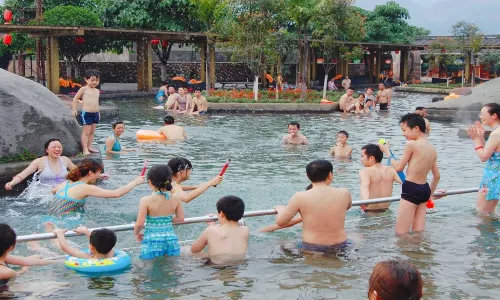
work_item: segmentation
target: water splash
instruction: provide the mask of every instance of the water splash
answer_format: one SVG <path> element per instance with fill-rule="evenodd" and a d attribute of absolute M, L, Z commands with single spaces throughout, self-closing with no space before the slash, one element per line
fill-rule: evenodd
<path fill-rule="evenodd" d="M 28 182 L 28 187 L 14 200 L 21 200 L 24 202 L 37 202 L 41 204 L 45 204 L 51 202 L 53 198 L 51 191 L 52 187 L 51 185 L 42 183 L 39 180 L 39 173 L 35 173 L 31 181 Z"/>

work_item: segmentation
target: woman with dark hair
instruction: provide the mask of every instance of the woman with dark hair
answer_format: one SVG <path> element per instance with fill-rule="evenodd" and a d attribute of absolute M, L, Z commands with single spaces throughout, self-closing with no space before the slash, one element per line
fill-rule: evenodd
<path fill-rule="evenodd" d="M 68 173 L 66 181 L 53 188 L 54 200 L 51 204 L 49 210 L 49 215 L 58 217 L 66 215 L 70 213 L 83 212 L 87 197 L 92 196 L 102 198 L 118 198 L 129 192 L 135 187 L 143 182 L 143 176 L 138 177 L 126 185 L 114 190 L 108 190 L 92 185 L 99 179 L 104 166 L 96 160 L 88 158 L 83 160 L 79 165 Z"/>
<path fill-rule="evenodd" d="M 106 140 L 105 150 L 106 154 L 120 154 L 131 151 L 135 151 L 135 149 L 128 148 L 122 147 L 119 138 L 124 132 L 125 130 L 125 126 L 123 122 L 122 121 L 118 121 L 112 124 L 113 134 L 114 135 L 109 136 Z"/>
<path fill-rule="evenodd" d="M 407 262 L 400 260 L 389 260 L 377 263 L 374 268 L 369 280 L 368 299 L 371 300 L 399 300 L 403 299 L 408 300 L 420 300 L 423 295 L 423 283 L 420 272 L 412 265 Z"/>
<path fill-rule="evenodd" d="M 61 155 L 63 151 L 62 143 L 59 139 L 54 138 L 48 140 L 44 146 L 46 154 L 45 156 L 35 159 L 29 166 L 20 173 L 14 176 L 12 180 L 5 184 L 5 190 L 11 190 L 17 184 L 23 181 L 33 173 L 38 172 L 39 176 L 38 178 L 41 183 L 54 186 L 64 181 L 69 170 L 76 168 L 69 158 Z"/>
<path fill-rule="evenodd" d="M 478 208 L 481 213 L 489 214 L 494 213 L 500 198 L 500 130 L 498 129 L 500 125 L 500 104 L 494 103 L 484 104 L 479 115 L 481 122 L 476 122 L 475 125 L 469 127 L 467 131 L 469 136 L 473 140 L 476 153 L 482 162 L 487 162 L 485 167 L 483 176 L 479 188 L 477 199 L 477 204 Z M 489 126 L 492 130 L 487 142 L 484 137 L 485 131 L 483 125 Z"/>
<path fill-rule="evenodd" d="M 193 167 L 191 163 L 188 159 L 181 157 L 176 157 L 169 160 L 168 165 L 173 173 L 172 179 L 173 185 L 172 193 L 177 193 L 181 194 L 181 200 L 186 203 L 191 201 L 195 199 L 211 187 L 220 184 L 222 181 L 223 176 L 217 176 L 212 179 L 197 186 L 182 186 L 181 183 L 189 179 Z M 184 191 L 190 191 L 189 193 L 185 193 Z"/>

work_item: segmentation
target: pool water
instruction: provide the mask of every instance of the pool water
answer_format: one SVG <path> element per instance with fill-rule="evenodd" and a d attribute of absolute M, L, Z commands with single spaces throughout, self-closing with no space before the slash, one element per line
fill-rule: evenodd
<path fill-rule="evenodd" d="M 268 234 L 257 233 L 258 229 L 274 222 L 274 216 L 249 218 L 245 220 L 251 231 L 247 261 L 240 266 L 218 269 L 204 266 L 199 259 L 188 255 L 160 258 L 153 262 L 139 260 L 137 248 L 131 250 L 134 265 L 122 274 L 93 278 L 74 273 L 60 265 L 33 268 L 17 280 L 17 289 L 54 299 L 134 298 L 147 299 L 181 298 L 192 299 L 206 298 L 215 299 L 366 299 L 368 279 L 376 262 L 396 257 L 409 260 L 419 268 L 423 275 L 425 299 L 498 299 L 500 288 L 498 277 L 500 273 L 500 220 L 477 217 L 474 207 L 476 194 L 448 196 L 438 201 L 433 213 L 427 215 L 427 229 L 424 235 L 403 239 L 395 237 L 393 228 L 398 204 L 393 202 L 390 211 L 378 216 L 364 216 L 356 206 L 349 211 L 346 223 L 347 235 L 354 245 L 346 257 L 303 256 L 294 249 L 301 232 L 299 227 Z M 381 138 L 388 139 L 396 156 L 401 155 L 405 142 L 397 123 L 399 116 L 429 102 L 433 95 L 395 93 L 391 112 L 363 116 L 325 115 L 221 114 L 198 117 L 176 116 L 177 124 L 185 126 L 189 140 L 176 144 L 136 143 L 135 131 L 139 129 L 155 129 L 161 126 L 165 113 L 154 109 L 154 99 L 141 99 L 112 102 L 120 107 L 120 117 L 126 124 L 126 131 L 121 140 L 122 146 L 138 148 L 137 152 L 105 160 L 105 172 L 111 174 L 110 179 L 100 184 L 103 188 L 114 189 L 134 179 L 140 172 L 145 159 L 150 160 L 150 165 L 164 163 L 174 156 L 184 156 L 191 160 L 194 166 L 191 178 L 186 184 L 196 184 L 214 177 L 228 158 L 233 159 L 222 184 L 209 190 L 199 198 L 185 205 L 186 217 L 202 216 L 215 211 L 215 202 L 224 195 L 238 195 L 245 201 L 247 211 L 269 209 L 278 204 L 285 204 L 294 193 L 304 189 L 308 184 L 304 166 L 313 159 L 331 159 L 334 165 L 334 186 L 349 188 L 355 200 L 359 199 L 360 148 L 367 143 L 375 143 Z M 432 122 L 431 142 L 436 146 L 441 174 L 440 188 L 453 189 L 475 187 L 480 181 L 483 165 L 477 158 L 471 141 L 456 137 L 461 124 Z M 135 220 L 139 199 L 150 192 L 145 184 L 120 199 L 88 199 L 86 209 L 86 226 L 97 227 L 130 223 Z M 48 206 L 46 199 L 26 197 L 0 199 L 2 220 L 14 227 L 20 236 L 43 230 L 37 216 L 45 214 Z M 329 157 L 328 150 L 335 142 L 335 134 L 340 130 L 347 130 L 350 135 L 349 143 L 354 149 L 352 162 L 337 161 Z M 281 138 L 287 131 L 287 122 L 300 121 L 302 131 L 312 143 L 308 147 L 281 147 Z M 205 227 L 205 223 L 177 226 L 176 231 L 181 241 L 194 240 Z M 95 139 L 102 151 L 106 137 L 111 134 L 110 120 L 98 126 Z M 119 232 L 117 248 L 137 247 L 132 232 Z M 41 245 L 49 249 L 45 256 L 60 255 L 46 240 Z M 16 253 L 34 255 L 21 243 Z M 82 247 L 87 243 L 82 237 L 70 239 Z M 401 188 L 397 184 L 393 195 L 399 195 Z"/>

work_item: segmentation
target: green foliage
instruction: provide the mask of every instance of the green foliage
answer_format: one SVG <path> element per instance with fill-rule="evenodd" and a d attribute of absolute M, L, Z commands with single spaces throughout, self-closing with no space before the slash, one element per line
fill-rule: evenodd
<path fill-rule="evenodd" d="M 499 69 L 500 71 L 500 52 L 491 50 L 481 54 L 478 58 L 481 64 L 485 64 L 489 66 L 489 67 L 493 67 L 495 71 L 496 74 Z"/>
<path fill-rule="evenodd" d="M 479 52 L 484 37 L 481 31 L 477 25 L 473 23 L 471 23 L 464 21 L 459 21 L 453 26 L 451 31 L 458 43 L 460 50 L 464 53 Z"/>
<path fill-rule="evenodd" d="M 24 161 L 30 161 L 37 158 L 37 156 L 33 154 L 28 150 L 27 149 L 23 149 L 20 153 L 14 154 L 10 156 L 8 156 L 0 157 L 0 163 L 6 163 Z"/>
<path fill-rule="evenodd" d="M 279 49 L 279 40 L 276 28 L 278 24 L 277 16 L 283 8 L 284 1 L 278 0 L 234 0 L 229 7 L 227 16 L 223 21 L 225 25 L 216 27 L 218 32 L 217 45 L 222 48 L 231 51 L 231 60 L 245 63 L 251 71 L 251 76 L 257 76 L 266 70 L 266 65 L 264 60 L 268 57 L 272 60 L 276 60 L 279 55 L 275 52 Z"/>
<path fill-rule="evenodd" d="M 101 21 L 96 13 L 82 7 L 68 6 L 58 6 L 45 12 L 44 15 L 43 21 L 39 22 L 38 25 L 59 26 L 71 26 L 94 27 L 103 27 L 103 22 Z M 61 55 L 68 58 L 69 62 L 76 64 L 80 63 L 83 57 L 91 53 L 98 53 L 106 50 L 111 47 L 109 38 L 96 36 L 84 36 L 84 44 L 77 44 L 75 41 L 75 37 L 59 37 L 59 46 Z"/>
<path fill-rule="evenodd" d="M 397 2 L 391 0 L 385 4 L 376 6 L 373 12 L 368 13 L 367 18 L 365 21 L 366 40 L 370 42 L 378 42 L 401 43 L 406 44 L 412 42 L 415 37 L 419 36 L 428 35 L 431 31 L 414 26 L 409 25 L 406 21 L 410 18 L 409 11 L 405 8 L 401 7 Z"/>
<path fill-rule="evenodd" d="M 461 56 L 456 53 L 458 46 L 455 39 L 449 38 L 438 38 L 431 43 L 428 48 L 425 56 L 429 61 L 429 65 L 432 67 L 437 67 L 446 71 L 447 71 L 447 66 L 456 64 L 455 61 Z"/>

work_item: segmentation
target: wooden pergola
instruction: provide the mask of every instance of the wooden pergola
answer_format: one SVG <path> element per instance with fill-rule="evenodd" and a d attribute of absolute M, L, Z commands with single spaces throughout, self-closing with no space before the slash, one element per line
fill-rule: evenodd
<path fill-rule="evenodd" d="M 206 80 L 205 62 L 207 50 L 208 50 L 210 59 L 210 82 L 215 83 L 215 48 L 211 47 L 207 49 L 207 34 L 201 33 L 155 31 L 135 29 L 98 28 L 82 27 L 65 27 L 43 26 L 13 25 L 0 25 L 0 33 L 25 33 L 34 38 L 48 38 L 46 55 L 47 65 L 46 71 L 47 75 L 47 88 L 56 94 L 60 92 L 59 81 L 60 72 L 59 63 L 59 47 L 58 38 L 64 36 L 103 36 L 118 40 L 128 40 L 136 42 L 137 46 L 137 83 L 139 91 L 148 91 L 152 89 L 152 50 L 150 46 L 150 41 L 155 39 L 162 40 L 167 40 L 172 43 L 183 43 L 198 44 L 202 45 L 200 53 L 201 61 L 201 72 L 200 76 L 202 81 Z"/>

